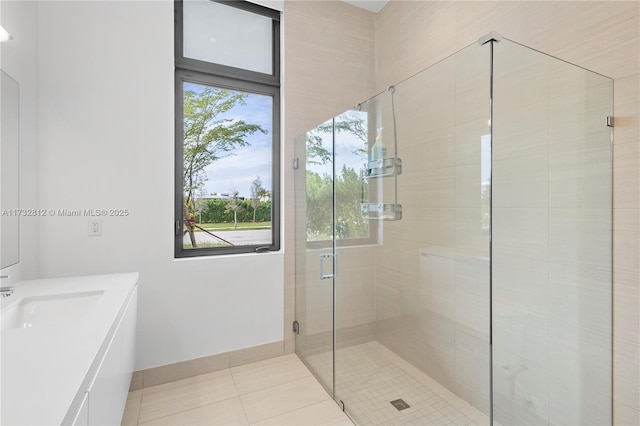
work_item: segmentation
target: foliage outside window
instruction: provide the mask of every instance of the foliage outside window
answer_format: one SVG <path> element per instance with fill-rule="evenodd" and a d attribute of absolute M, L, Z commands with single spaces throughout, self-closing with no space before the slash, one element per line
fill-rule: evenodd
<path fill-rule="evenodd" d="M 361 214 L 361 203 L 368 198 L 368 181 L 364 178 L 367 159 L 367 142 L 368 138 L 367 113 L 360 111 L 349 111 L 318 126 L 306 134 L 306 193 L 307 197 L 306 216 L 307 243 L 311 246 L 322 247 L 333 239 L 334 234 L 339 245 L 352 245 L 372 243 L 374 228 L 370 226 L 370 221 Z"/>
<path fill-rule="evenodd" d="M 175 255 L 180 257 L 279 250 L 279 12 L 242 1 L 185 0 L 176 2 L 176 164 Z"/>

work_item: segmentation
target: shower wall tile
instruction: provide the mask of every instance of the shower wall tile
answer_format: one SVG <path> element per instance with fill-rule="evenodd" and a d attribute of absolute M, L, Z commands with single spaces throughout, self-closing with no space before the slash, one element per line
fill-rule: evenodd
<path fill-rule="evenodd" d="M 489 346 L 488 341 L 477 339 L 468 333 L 462 327 L 456 327 L 455 334 L 455 392 L 472 405 L 479 408 L 482 412 L 489 413 L 489 385 L 490 375 L 486 368 L 478 368 L 478 366 L 488 366 L 490 361 Z"/>
<path fill-rule="evenodd" d="M 614 196 L 613 198 L 614 208 L 621 209 L 636 208 L 640 202 L 640 175 L 638 171 L 640 168 L 640 143 L 636 142 L 630 143 L 616 143 L 613 147 L 613 160 L 615 167 L 613 179 Z"/>
<path fill-rule="evenodd" d="M 601 425 L 610 424 L 612 415 L 611 401 L 608 398 L 609 387 L 597 389 L 591 384 L 581 384 L 577 382 L 572 382 L 567 385 L 557 380 L 551 376 L 549 394 L 550 405 L 549 408 L 549 420 L 551 424 L 573 425 L 582 424 L 588 424 Z M 581 395 L 576 399 L 575 395 Z"/>
<path fill-rule="evenodd" d="M 481 159 L 481 140 L 482 136 L 490 134 L 490 128 L 488 122 L 488 118 L 486 114 L 480 119 L 456 125 L 455 149 L 456 165 L 476 165 L 480 163 Z"/>
<path fill-rule="evenodd" d="M 551 153 L 549 161 L 549 208 L 567 208 L 598 209 L 611 204 L 611 187 L 612 183 L 611 170 L 611 148 L 609 146 L 602 148 L 597 148 L 585 150 Z"/>
<path fill-rule="evenodd" d="M 487 123 L 490 118 L 490 114 L 488 98 L 489 92 L 487 82 L 464 90 L 457 88 L 455 96 L 456 102 L 455 115 L 456 125 L 473 122 L 482 122 Z M 485 82 L 489 81 L 488 74 Z"/>
<path fill-rule="evenodd" d="M 572 104 L 560 105 L 552 101 L 549 113 L 549 137 L 550 143 L 549 150 L 552 154 L 564 152 L 574 152 L 589 149 L 603 147 L 609 147 L 611 144 L 610 128 L 606 126 L 606 118 L 610 113 L 611 108 L 604 108 L 600 111 L 578 110 Z"/>
<path fill-rule="evenodd" d="M 466 335 L 482 342 L 489 342 L 489 304 L 489 262 L 488 257 L 466 255 L 457 249 L 454 262 L 455 266 L 455 290 L 454 297 L 455 303 L 454 307 L 456 326 L 457 331 L 464 330 Z"/>
<path fill-rule="evenodd" d="M 636 410 L 640 410 L 640 389 L 637 385 L 636 381 L 640 374 L 640 348 L 638 344 L 621 339 L 614 339 L 614 355 L 613 359 L 614 377 L 617 378 L 614 382 L 614 394 L 619 395 L 618 401 Z"/>
<path fill-rule="evenodd" d="M 477 256 L 467 256 L 460 250 L 456 250 L 454 275 L 455 273 L 455 285 L 456 297 L 462 293 L 472 295 L 475 297 L 482 298 L 488 297 L 489 281 L 490 281 L 489 258 Z M 488 327 L 485 331 L 488 331 Z"/>
<path fill-rule="evenodd" d="M 453 126 L 449 126 L 438 129 L 433 129 L 429 128 L 426 135 L 421 138 L 416 140 L 418 144 L 418 150 L 415 157 L 410 156 L 405 158 L 402 152 L 403 161 L 407 161 L 416 162 L 420 165 L 422 170 L 431 170 L 441 168 L 452 168 L 455 164 L 455 132 L 456 128 Z"/>
<path fill-rule="evenodd" d="M 613 404 L 614 410 L 614 424 L 617 425 L 632 426 L 640 424 L 640 410 L 631 407 L 616 400 L 615 399 Z"/>
<path fill-rule="evenodd" d="M 434 245 L 440 246 L 451 247 L 456 237 L 456 233 L 454 209 L 450 208 L 424 208 L 413 222 L 410 218 L 403 224 L 400 233 L 402 241 L 413 241 L 422 243 L 429 242 Z M 405 220 L 403 211 L 403 221 Z"/>
<path fill-rule="evenodd" d="M 455 205 L 455 170 L 453 167 L 445 168 L 425 169 L 417 173 L 411 173 L 403 174 L 407 180 L 406 184 L 399 185 L 398 192 L 398 197 L 402 204 L 408 208 L 410 214 L 412 209 L 419 215 L 423 209 L 436 208 L 453 208 Z M 403 161 L 403 168 L 405 163 L 411 163 L 411 161 Z"/>
<path fill-rule="evenodd" d="M 493 368 L 494 418 L 496 422 L 506 425 L 539 425 L 548 423 L 549 397 L 548 389 L 549 385 L 549 375 L 546 364 L 541 366 L 530 362 L 523 358 L 521 351 L 516 351 L 494 348 L 493 353 Z"/>
<path fill-rule="evenodd" d="M 455 71 L 455 62 L 451 59 L 445 59 L 439 66 L 424 74 L 419 74 L 397 86 L 394 96 L 396 100 L 396 114 L 398 126 L 398 135 L 404 141 L 414 142 L 411 136 L 418 136 L 428 140 L 435 134 L 439 134 L 443 130 L 455 126 L 455 89 L 454 80 L 450 77 Z"/>
<path fill-rule="evenodd" d="M 611 303 L 612 299 L 611 288 L 611 269 L 609 265 L 593 265 L 581 263 L 569 263 L 563 264 L 551 262 L 549 266 L 549 316 L 553 319 L 559 320 L 575 327 L 580 327 L 604 334 L 611 333 Z"/>
<path fill-rule="evenodd" d="M 494 227 L 492 232 L 493 246 L 493 253 L 510 255 L 537 260 L 548 260 L 549 236 L 548 232 L 549 226 L 549 214 L 547 209 L 543 208 L 495 208 L 492 210 Z"/>
<path fill-rule="evenodd" d="M 508 159 L 523 157 L 528 158 L 548 151 L 548 132 L 549 112 L 547 96 L 542 97 L 543 101 L 512 107 L 513 103 L 508 101 L 518 94 L 500 90 L 494 97 L 496 101 L 494 108 L 494 120 L 498 120 L 493 132 L 494 139 L 492 157 L 494 161 L 500 161 Z"/>
<path fill-rule="evenodd" d="M 554 209 L 549 209 L 549 259 L 554 262 L 576 265 L 591 265 L 611 269 L 611 230 L 612 212 L 608 209 Z"/>
<path fill-rule="evenodd" d="M 556 61 L 552 59 L 547 64 L 549 72 L 550 81 L 547 83 L 550 89 L 550 97 L 556 99 L 566 98 L 579 93 L 584 92 L 585 88 L 591 89 L 605 82 L 606 78 L 600 74 L 594 73 L 584 73 L 576 74 L 574 64 L 564 61 Z"/>
<path fill-rule="evenodd" d="M 523 257 L 514 256 L 509 254 L 495 253 L 492 260 L 492 282 L 493 288 L 492 295 L 497 307 L 504 303 L 520 311 L 526 311 L 543 316 L 548 315 L 549 303 L 549 265 L 546 261 Z"/>
<path fill-rule="evenodd" d="M 638 63 L 640 47 L 638 43 L 638 2 L 612 2 L 602 1 L 583 4 L 571 2 L 550 2 L 549 19 L 549 54 L 608 76 L 615 78 L 627 77 L 638 73 Z"/>
<path fill-rule="evenodd" d="M 488 289 L 485 297 L 480 297 L 473 295 L 457 293 L 455 307 L 455 320 L 456 324 L 466 329 L 471 336 L 483 341 L 489 341 L 489 313 L 487 307 L 489 302 Z"/>
<path fill-rule="evenodd" d="M 497 31 L 511 39 L 545 52 L 548 48 L 549 14 L 549 2 L 535 1 L 519 1 L 517 2 L 462 2 L 456 4 L 456 38 L 455 43 L 449 42 L 451 49 L 457 50 L 477 41 L 479 37 L 491 31 Z"/>
<path fill-rule="evenodd" d="M 454 312 L 455 294 L 455 264 L 451 255 L 454 250 L 448 249 L 451 254 L 448 256 L 440 256 L 436 253 L 431 253 L 424 248 L 420 253 L 420 264 L 419 291 L 420 309 L 440 315 L 444 317 L 449 316 Z"/>
<path fill-rule="evenodd" d="M 516 106 L 519 108 L 548 103 L 549 98 L 553 92 L 550 88 L 549 76 L 551 72 L 551 59 L 543 55 L 522 55 L 518 45 L 504 44 L 497 47 L 494 56 L 494 85 L 493 98 L 496 102 L 495 107 L 508 112 L 506 105 Z M 514 57 L 518 57 L 517 61 L 509 60 Z M 527 81 L 527 84 L 522 84 L 522 81 Z"/>
<path fill-rule="evenodd" d="M 488 256 L 488 209 L 484 210 L 480 208 L 455 208 L 455 248 L 461 250 L 472 253 L 478 256 Z"/>
<path fill-rule="evenodd" d="M 546 149 L 541 149 L 527 157 L 521 156 L 503 160 L 493 160 L 492 175 L 493 182 L 492 187 L 493 207 L 504 208 L 542 208 L 548 205 L 550 187 L 549 182 L 549 172 L 548 155 Z"/>
<path fill-rule="evenodd" d="M 508 302 L 494 302 L 493 317 L 494 328 L 493 337 L 494 347 L 518 354 L 522 359 L 540 366 L 546 366 L 548 362 L 549 344 L 549 321 L 546 315 L 534 313 L 509 304 Z"/>
<path fill-rule="evenodd" d="M 640 292 L 636 283 L 625 283 L 621 278 L 614 290 L 614 299 L 613 303 L 614 309 L 613 321 L 614 325 L 614 337 L 626 340 L 635 343 L 639 343 L 640 339 L 640 315 L 637 308 L 640 304 Z M 614 273 L 614 276 L 618 275 Z"/>
<path fill-rule="evenodd" d="M 611 417 L 611 351 L 611 335 L 572 326 L 562 321 L 551 319 L 550 327 L 549 364 L 550 385 L 549 389 L 550 415 L 549 420 L 555 424 L 607 424 Z"/>
<path fill-rule="evenodd" d="M 379 36 L 376 47 L 378 62 L 376 79 L 378 91 L 384 90 L 391 84 L 395 84 L 451 54 L 447 44 L 456 39 L 456 27 L 450 23 L 455 22 L 456 16 L 455 4 L 451 2 L 407 2 L 399 7 L 385 7 L 379 12 L 377 22 L 377 32 Z M 389 67 L 385 64 L 395 64 Z"/>
<path fill-rule="evenodd" d="M 478 159 L 475 164 L 460 165 L 455 167 L 455 187 L 454 185 L 456 205 L 457 208 L 473 208 L 477 209 L 481 208 L 482 190 L 481 166 Z"/>
<path fill-rule="evenodd" d="M 640 138 L 640 78 L 638 74 L 625 78 L 614 80 L 614 106 L 615 126 L 613 130 L 614 134 L 614 144 L 623 143 L 637 143 Z"/>

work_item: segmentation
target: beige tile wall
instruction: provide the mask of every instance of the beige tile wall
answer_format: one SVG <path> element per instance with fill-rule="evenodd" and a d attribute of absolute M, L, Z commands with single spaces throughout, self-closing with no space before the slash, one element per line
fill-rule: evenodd
<path fill-rule="evenodd" d="M 295 313 L 295 206 L 293 172 L 291 166 L 294 155 L 294 140 L 297 136 L 373 95 L 375 87 L 375 14 L 340 1 L 286 1 L 284 13 L 284 54 L 285 58 L 284 79 L 284 111 L 285 120 L 284 143 L 284 206 L 285 224 L 284 228 L 285 244 L 285 353 L 293 352 L 295 340 L 291 328 Z M 367 307 L 370 302 L 365 296 L 362 300 L 357 297 L 351 300 L 362 308 L 354 309 L 361 314 L 357 317 L 343 318 L 344 322 L 353 325 L 371 313 Z M 366 275 L 357 275 L 351 283 L 357 287 L 370 280 Z M 361 257 L 368 257 L 367 253 L 362 253 Z"/>
<path fill-rule="evenodd" d="M 616 127 L 614 131 L 614 256 L 614 418 L 616 424 L 640 424 L 639 376 L 638 369 L 640 346 L 639 314 L 640 306 L 639 263 L 639 187 L 640 172 L 638 150 L 640 140 L 638 128 L 640 106 L 638 97 L 639 79 L 639 2 L 624 2 L 525 2 L 458 2 L 392 1 L 377 16 L 377 76 L 376 85 L 379 90 L 408 77 L 463 47 L 476 41 L 478 37 L 490 31 L 496 31 L 513 40 L 613 78 L 614 84 Z M 533 177 L 537 170 L 523 169 Z M 527 218 L 528 224 L 536 218 Z"/>

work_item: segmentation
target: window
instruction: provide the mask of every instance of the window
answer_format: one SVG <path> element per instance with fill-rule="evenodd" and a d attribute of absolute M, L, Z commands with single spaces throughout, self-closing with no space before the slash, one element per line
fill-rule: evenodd
<path fill-rule="evenodd" d="M 244 1 L 187 0 L 175 2 L 176 141 L 175 158 L 176 179 L 175 212 L 175 257 L 183 257 L 279 250 L 279 190 L 280 120 L 279 12 Z"/>
<path fill-rule="evenodd" d="M 377 243 L 377 223 L 365 217 L 362 212 L 362 203 L 369 202 L 369 191 L 378 192 L 378 186 L 382 181 L 378 180 L 372 184 L 365 177 L 369 150 L 368 141 L 371 137 L 369 126 L 369 112 L 358 109 L 348 111 L 319 125 L 306 133 L 305 181 L 306 185 L 306 240 L 308 248 L 326 248 L 332 246 L 334 236 L 338 247 L 346 247 Z"/>

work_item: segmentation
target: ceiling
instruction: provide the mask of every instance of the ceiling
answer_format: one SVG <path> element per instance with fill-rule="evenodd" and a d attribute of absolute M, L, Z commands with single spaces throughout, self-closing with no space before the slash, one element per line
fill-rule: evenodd
<path fill-rule="evenodd" d="M 376 13 L 380 11 L 386 4 L 389 0 L 342 0 L 348 3 L 362 8 Z"/>

